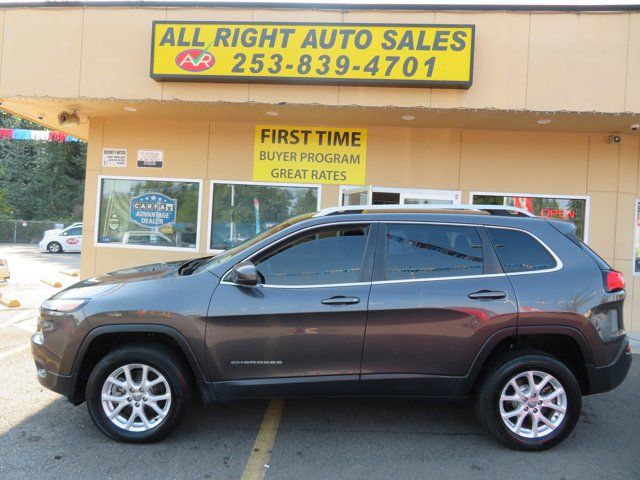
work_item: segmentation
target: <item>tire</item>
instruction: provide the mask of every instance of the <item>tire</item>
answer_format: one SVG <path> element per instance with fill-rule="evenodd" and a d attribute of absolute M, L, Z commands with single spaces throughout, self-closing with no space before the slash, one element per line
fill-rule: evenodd
<path fill-rule="evenodd" d="M 527 451 L 541 451 L 552 447 L 562 442 L 574 429 L 579 418 L 582 404 L 581 389 L 573 373 L 562 363 L 553 357 L 540 353 L 527 353 L 507 358 L 490 366 L 481 380 L 475 399 L 476 412 L 481 422 L 495 438 L 510 448 Z M 535 387 L 532 393 L 529 385 L 531 376 Z M 541 420 L 543 415 L 553 427 Z M 519 395 L 510 380 L 514 379 Z M 509 417 L 503 421 L 503 415 Z M 533 427 L 537 421 L 537 430 Z"/>
<path fill-rule="evenodd" d="M 173 351 L 165 347 L 138 345 L 125 345 L 110 352 L 99 361 L 90 374 L 86 387 L 86 399 L 89 412 L 96 426 L 108 436 L 118 441 L 133 443 L 149 443 L 159 441 L 174 431 L 182 420 L 192 401 L 192 388 L 190 378 L 190 371 Z M 146 366 L 147 375 L 147 388 L 142 380 Z M 127 421 L 133 416 L 133 423 L 127 428 Z M 114 421 L 108 417 L 107 411 L 114 415 Z M 143 415 L 147 421 L 143 423 Z M 108 378 L 115 378 L 113 382 Z M 152 402 L 156 408 L 152 408 Z"/>
<path fill-rule="evenodd" d="M 60 243 L 56 242 L 50 242 L 47 246 L 47 251 L 50 253 L 62 253 L 62 247 Z"/>

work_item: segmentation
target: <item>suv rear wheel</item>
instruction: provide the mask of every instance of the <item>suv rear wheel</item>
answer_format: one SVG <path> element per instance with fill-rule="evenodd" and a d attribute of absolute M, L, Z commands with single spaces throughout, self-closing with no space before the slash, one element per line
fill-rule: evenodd
<path fill-rule="evenodd" d="M 479 419 L 498 440 L 509 447 L 521 450 L 543 450 L 558 444 L 572 432 L 579 418 L 581 407 L 581 390 L 573 373 L 562 363 L 553 357 L 542 354 L 525 354 L 493 365 L 482 381 L 476 397 L 476 409 Z"/>
<path fill-rule="evenodd" d="M 111 352 L 100 360 L 91 373 L 86 386 L 86 395 L 88 410 L 94 422 L 104 433 L 118 441 L 133 442 L 153 442 L 162 439 L 174 430 L 184 415 L 191 401 L 192 396 L 188 373 L 180 359 L 171 350 L 160 347 L 150 348 L 146 346 L 130 345 L 121 347 Z"/>

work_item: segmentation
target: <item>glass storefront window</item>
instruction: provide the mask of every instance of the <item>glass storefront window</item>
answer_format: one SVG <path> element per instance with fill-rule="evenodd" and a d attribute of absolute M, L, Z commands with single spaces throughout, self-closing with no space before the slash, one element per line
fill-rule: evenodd
<path fill-rule="evenodd" d="M 248 184 L 224 182 L 213 182 L 213 192 L 211 228 L 209 246 L 211 250 L 227 250 L 292 217 L 302 214 L 317 211 L 319 207 L 319 187 L 315 186 L 260 184 Z"/>
<path fill-rule="evenodd" d="M 96 238 L 98 244 L 144 247 L 197 249 L 200 194 L 201 182 L 193 180 L 171 180 L 113 177 L 100 179 L 99 192 L 99 214 Z"/>
<path fill-rule="evenodd" d="M 527 195 L 513 194 L 498 194 L 482 192 L 482 193 L 471 193 L 471 203 L 477 205 L 500 205 L 516 207 L 526 210 L 538 216 L 569 221 L 576 225 L 578 237 L 585 241 L 586 239 L 586 221 L 587 201 L 587 197 L 570 197 L 566 196 L 558 197 L 528 194 Z"/>
<path fill-rule="evenodd" d="M 640 200 L 636 200 L 635 205 L 635 212 L 634 241 L 634 256 L 633 271 L 634 275 L 640 274 Z"/>

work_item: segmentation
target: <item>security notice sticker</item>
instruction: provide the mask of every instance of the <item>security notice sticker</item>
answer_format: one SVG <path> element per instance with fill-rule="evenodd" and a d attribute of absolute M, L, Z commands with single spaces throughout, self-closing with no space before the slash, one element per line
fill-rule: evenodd
<path fill-rule="evenodd" d="M 154 21 L 152 29 L 151 77 L 157 80 L 286 83 L 341 84 L 367 84 L 406 86 L 470 88 L 472 81 L 474 38 L 475 25 L 404 25 L 382 24 L 342 24 L 186 22 Z"/>
<path fill-rule="evenodd" d="M 103 148 L 102 155 L 102 167 L 126 167 L 127 159 L 127 149 Z"/>
<path fill-rule="evenodd" d="M 255 130 L 253 174 L 253 180 L 259 181 L 295 183 L 343 184 L 365 185 L 367 130 L 355 128 L 311 127 L 263 125 L 256 125 Z"/>

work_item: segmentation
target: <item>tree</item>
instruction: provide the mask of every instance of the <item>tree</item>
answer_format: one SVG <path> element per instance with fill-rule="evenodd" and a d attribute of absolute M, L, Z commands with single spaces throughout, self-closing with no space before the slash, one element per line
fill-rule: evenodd
<path fill-rule="evenodd" d="M 0 143 L 0 217 L 9 217 L 26 220 L 50 220 L 68 222 L 80 220 L 82 215 L 86 158 L 86 145 L 82 142 L 66 142 L 62 143 L 41 141 L 2 139 Z M 0 112 L 0 128 L 44 129 L 44 127 L 4 112 Z"/>

